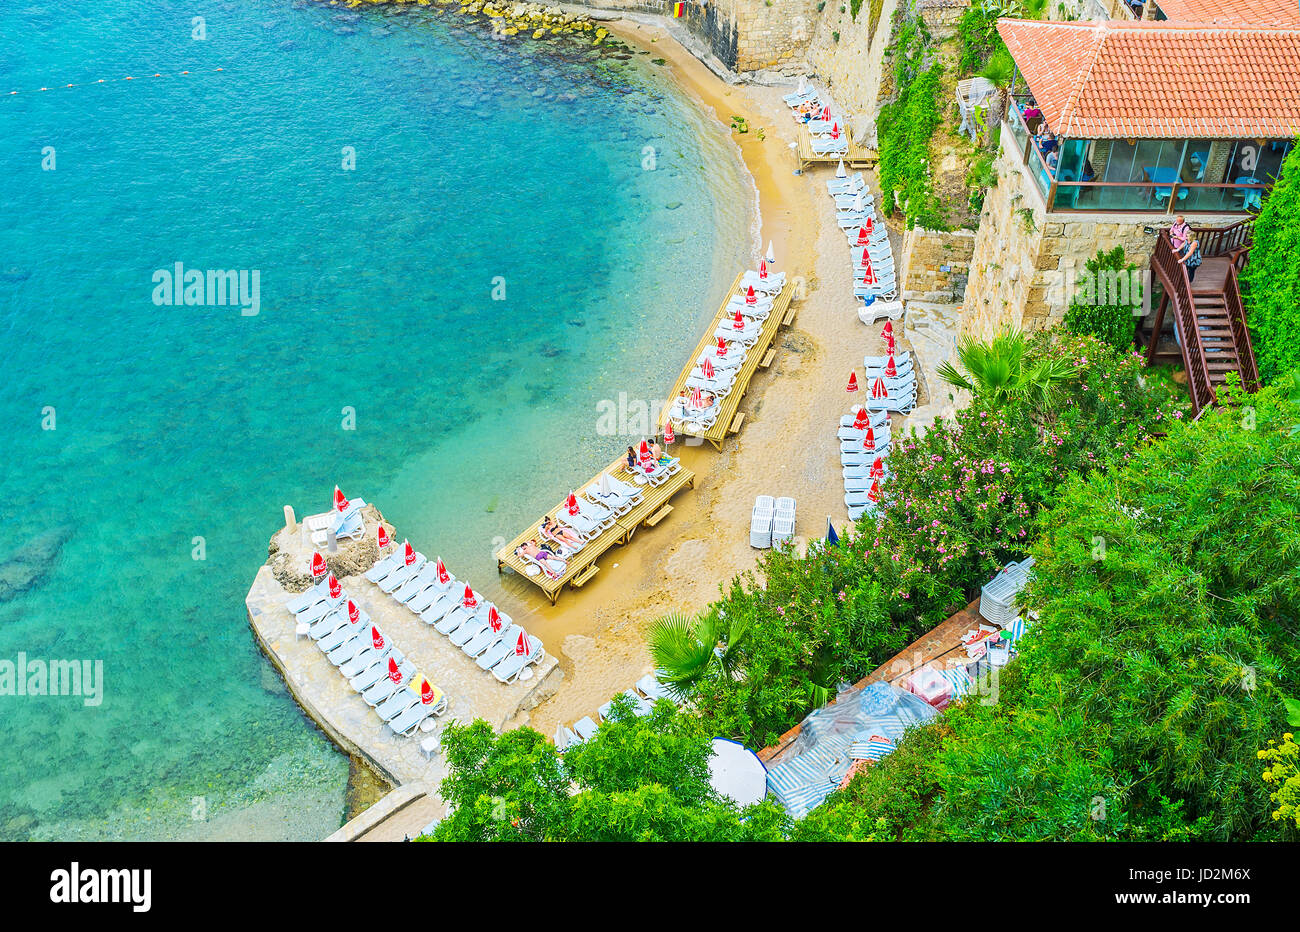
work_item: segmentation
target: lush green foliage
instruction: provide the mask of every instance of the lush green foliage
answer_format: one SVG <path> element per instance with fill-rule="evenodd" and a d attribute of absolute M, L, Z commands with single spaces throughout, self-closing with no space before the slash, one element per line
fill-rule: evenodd
<path fill-rule="evenodd" d="M 1245 286 L 1246 314 L 1261 380 L 1267 385 L 1283 373 L 1300 367 L 1300 264 L 1295 260 L 1300 253 L 1300 146 L 1295 146 L 1286 157 L 1277 182 L 1264 201 L 1254 227 L 1254 241 L 1242 279 Z"/>
<path fill-rule="evenodd" d="M 1261 781 L 1257 752 L 1282 730 L 1300 679 L 1300 525 L 1300 404 L 1272 390 L 1251 397 L 1252 409 L 1215 411 L 1196 424 L 1170 423 L 1167 438 L 1140 451 L 1122 468 L 1069 480 L 1051 509 L 1039 514 L 1035 575 L 1025 599 L 1042 617 L 1023 643 L 1023 656 L 1002 675 L 993 704 L 972 698 L 944 717 L 943 725 L 910 735 L 896 753 L 831 799 L 815 825 L 819 838 L 860 837 L 865 827 L 876 837 L 982 839 L 1266 839 L 1280 837 L 1282 817 L 1272 819 L 1269 792 L 1290 775 L 1284 766 Z M 925 748 L 925 755 L 903 755 L 913 745 Z"/>
<path fill-rule="evenodd" d="M 770 743 L 826 698 L 838 683 L 862 677 L 971 599 L 997 570 L 1026 551 L 1033 514 L 1050 502 L 1065 479 L 1123 463 L 1163 422 L 1182 412 L 1164 385 L 1154 390 L 1141 386 L 1141 360 L 1133 354 L 1120 355 L 1091 338 L 1038 335 L 1024 349 L 1029 368 L 1050 357 L 1066 360 L 1074 373 L 1063 386 L 1071 404 L 1040 408 L 1042 393 L 977 399 L 951 422 L 939 421 L 922 439 L 898 438 L 889 462 L 893 475 L 883 486 L 887 506 L 878 520 L 863 519 L 855 535 L 828 551 L 814 543 L 805 559 L 787 551 L 772 551 L 760 561 L 761 586 L 753 576 L 738 580 L 699 619 L 660 625 L 650 638 L 654 658 L 718 733 L 758 747 Z"/>
<path fill-rule="evenodd" d="M 929 141 L 940 121 L 939 94 L 942 65 L 929 62 L 930 37 L 923 20 L 900 10 L 893 34 L 894 43 L 891 50 L 896 99 L 882 108 L 876 123 L 880 156 L 879 181 L 882 191 L 882 209 L 891 214 L 901 209 L 909 227 L 920 226 L 931 229 L 947 229 L 945 213 L 934 192 L 929 156 Z"/>
<path fill-rule="evenodd" d="M 650 715 L 638 718 L 621 698 L 594 738 L 561 754 L 541 734 L 527 727 L 496 736 L 487 722 L 448 726 L 442 742 L 450 772 L 442 784 L 442 795 L 452 811 L 431 836 L 438 841 L 714 841 L 782 840 L 788 831 L 788 819 L 778 805 L 769 801 L 742 810 L 714 793 L 709 783 L 710 738 L 699 719 L 679 712 L 670 702 L 660 701 Z"/>
<path fill-rule="evenodd" d="M 965 374 L 947 360 L 935 370 L 942 380 L 955 387 L 978 395 L 991 403 L 1002 403 L 1014 398 L 1025 399 L 1039 409 L 1049 408 L 1060 400 L 1063 385 L 1076 371 L 1075 364 L 1065 357 L 1052 353 L 1041 354 L 1033 360 L 1028 358 L 1028 341 L 1021 332 L 1004 329 L 986 344 L 964 335 L 957 343 L 957 357 Z"/>
<path fill-rule="evenodd" d="M 1064 318 L 1064 327 L 1075 333 L 1092 335 L 1120 351 L 1133 347 L 1136 321 L 1133 310 L 1141 306 L 1143 298 L 1136 264 L 1127 263 L 1123 247 L 1117 246 L 1109 251 L 1099 250 L 1096 256 L 1085 263 L 1085 272 Z"/>
<path fill-rule="evenodd" d="M 1272 819 L 1283 825 L 1289 834 L 1300 828 L 1300 746 L 1295 742 L 1293 733 L 1283 733 L 1281 745 L 1270 739 L 1268 747 L 1258 752 L 1258 757 L 1268 763 L 1261 776 L 1270 791 L 1269 799 L 1279 807 L 1271 814 Z"/>

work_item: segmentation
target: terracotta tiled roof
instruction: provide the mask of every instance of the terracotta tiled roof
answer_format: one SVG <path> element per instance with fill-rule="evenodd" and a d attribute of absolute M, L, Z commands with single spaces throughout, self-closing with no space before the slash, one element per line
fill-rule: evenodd
<path fill-rule="evenodd" d="M 1300 133 L 1300 28 L 1184 24 L 1168 22 L 1048 22 L 1003 19 L 998 22 L 999 31 L 1053 132 L 1068 138 L 1281 138 Z"/>
<path fill-rule="evenodd" d="M 1168 20 L 1181 23 L 1216 24 L 1300 26 L 1300 4 L 1295 0 L 1156 0 L 1157 4 Z"/>

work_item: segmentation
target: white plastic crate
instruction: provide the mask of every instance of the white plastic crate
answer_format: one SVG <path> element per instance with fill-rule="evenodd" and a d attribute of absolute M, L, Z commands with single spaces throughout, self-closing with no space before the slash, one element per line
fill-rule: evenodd
<path fill-rule="evenodd" d="M 750 543 L 752 547 L 762 549 L 772 546 L 772 528 L 774 517 L 773 511 L 756 506 L 751 516 Z"/>
<path fill-rule="evenodd" d="M 793 539 L 795 522 L 793 515 L 788 516 L 779 514 L 774 517 L 771 534 L 772 547 Z"/>

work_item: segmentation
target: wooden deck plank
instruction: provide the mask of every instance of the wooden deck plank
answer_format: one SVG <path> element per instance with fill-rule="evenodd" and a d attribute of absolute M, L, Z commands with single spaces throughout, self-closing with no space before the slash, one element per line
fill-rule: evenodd
<path fill-rule="evenodd" d="M 787 274 L 787 285 L 774 300 L 772 310 L 765 321 L 755 344 L 747 349 L 745 361 L 740 368 L 729 394 L 722 402 L 716 419 L 706 431 L 696 431 L 683 425 L 674 427 L 678 436 L 696 437 L 707 441 L 720 451 L 723 440 L 729 435 L 740 403 L 748 389 L 749 383 L 756 371 L 762 367 L 762 361 L 778 331 L 792 321 L 796 312 L 791 305 L 794 288 L 791 275 Z M 738 293 L 742 272 L 727 292 L 717 313 L 706 327 L 704 335 L 685 365 L 671 390 L 659 418 L 659 432 L 663 428 L 674 400 L 683 389 L 699 357 L 708 346 L 716 342 L 713 334 L 726 314 L 726 306 L 732 295 Z"/>
<path fill-rule="evenodd" d="M 526 570 L 527 564 L 515 555 L 516 548 L 526 541 L 541 540 L 539 532 L 540 518 L 527 529 L 497 552 L 498 568 L 508 567 L 542 590 L 553 604 L 566 586 L 582 586 L 599 570 L 595 563 L 603 554 L 616 545 L 627 543 L 638 526 L 660 509 L 683 488 L 694 488 L 694 474 L 683 466 L 678 471 L 658 486 L 641 486 L 643 497 L 639 504 L 596 537 L 588 541 L 582 549 L 568 560 L 565 573 L 557 579 L 552 579 L 543 572 L 531 577 Z M 634 477 L 626 470 L 624 458 L 618 457 L 602 471 L 630 484 Z M 545 513 L 563 521 L 563 500 Z M 599 473 L 578 488 L 580 492 L 599 480 Z"/>
<path fill-rule="evenodd" d="M 870 169 L 878 162 L 878 153 L 851 140 L 846 155 L 819 155 L 812 152 L 812 137 L 806 126 L 799 126 L 798 131 L 798 158 L 801 171 L 805 171 L 814 165 L 823 164 L 836 164 L 842 159 L 848 167 Z"/>

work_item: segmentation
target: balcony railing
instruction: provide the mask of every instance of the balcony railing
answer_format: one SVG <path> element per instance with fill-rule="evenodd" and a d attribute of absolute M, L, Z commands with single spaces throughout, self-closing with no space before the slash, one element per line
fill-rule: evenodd
<path fill-rule="evenodd" d="M 1218 184 L 1184 181 L 1176 176 L 1167 181 L 1082 181 L 1072 178 L 1070 169 L 1051 169 L 1033 139 L 1033 133 L 1026 121 L 1023 100 L 1013 99 L 1004 124 L 1044 202 L 1050 212 L 1148 212 L 1170 214 L 1181 212 L 1248 213 L 1259 208 L 1263 197 L 1271 185 L 1263 183 L 1241 184 Z"/>

